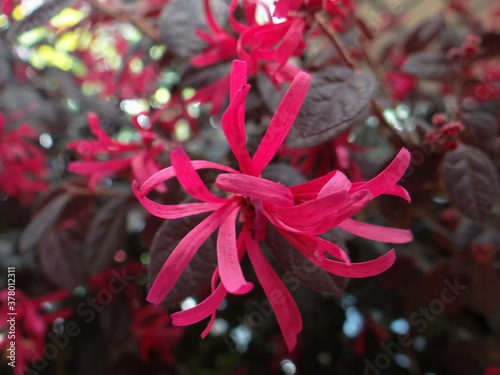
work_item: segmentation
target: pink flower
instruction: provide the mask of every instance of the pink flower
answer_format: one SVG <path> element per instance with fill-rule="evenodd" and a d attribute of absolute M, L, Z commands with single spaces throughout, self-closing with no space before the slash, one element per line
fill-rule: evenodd
<path fill-rule="evenodd" d="M 175 363 L 175 357 L 172 350 L 177 346 L 184 333 L 184 329 L 179 327 L 171 327 L 172 320 L 166 309 L 160 306 L 147 305 L 133 312 L 131 330 L 138 342 L 140 351 L 141 359 L 145 362 L 149 361 L 151 352 L 155 352 L 164 363 Z"/>
<path fill-rule="evenodd" d="M 305 44 L 301 39 L 307 29 L 304 17 L 290 17 L 285 22 L 277 24 L 273 23 L 271 15 L 269 14 L 270 23 L 259 25 L 255 17 L 257 1 L 246 0 L 242 3 L 246 24 L 238 22 L 233 14 L 238 4 L 237 0 L 232 1 L 229 8 L 229 22 L 237 34 L 236 37 L 228 33 L 219 26 L 212 13 L 208 0 L 204 0 L 205 4 L 205 13 L 210 32 L 197 30 L 197 35 L 208 44 L 202 54 L 191 59 L 194 66 L 205 66 L 238 58 L 247 62 L 249 75 L 255 75 L 261 70 L 270 76 L 274 82 L 282 82 L 296 75 L 299 71 L 294 66 L 288 63 L 289 58 L 303 49 Z"/>
<path fill-rule="evenodd" d="M 101 127 L 97 115 L 89 112 L 88 119 L 90 128 L 97 140 L 82 140 L 70 142 L 67 147 L 77 152 L 84 160 L 69 163 L 68 170 L 72 172 L 90 176 L 89 189 L 93 190 L 99 178 L 113 176 L 119 172 L 131 170 L 135 179 L 144 182 L 147 178 L 161 169 L 161 165 L 155 158 L 165 149 L 165 142 L 153 133 L 151 125 L 155 118 L 156 113 L 152 115 L 147 127 L 143 128 L 138 122 L 138 116 L 133 117 L 133 123 L 139 133 L 140 141 L 124 143 L 112 139 Z M 166 192 L 165 185 L 160 185 L 155 188 L 160 192 Z"/>
<path fill-rule="evenodd" d="M 15 320 L 16 334 L 14 335 L 16 364 L 13 372 L 17 375 L 24 375 L 27 368 L 27 362 L 32 362 L 41 359 L 46 337 L 47 325 L 51 325 L 56 318 L 68 318 L 72 313 L 71 308 L 67 308 L 54 312 L 49 313 L 44 311 L 44 303 L 57 303 L 69 296 L 68 292 L 61 290 L 42 296 L 34 298 L 30 298 L 18 289 L 15 293 Z M 9 290 L 5 289 L 0 292 L 0 300 L 2 303 L 0 306 L 0 315 L 3 317 L 13 317 L 7 314 L 12 312 L 7 303 Z M 9 348 L 11 339 L 6 335 L 0 338 L 0 352 Z M 3 319 L 0 323 L 0 331 L 9 330 L 9 326 L 8 319 Z"/>
<path fill-rule="evenodd" d="M 30 203 L 34 198 L 36 193 L 42 191 L 47 187 L 47 183 L 44 179 L 47 174 L 48 170 L 46 165 L 47 159 L 46 155 L 42 149 L 34 144 L 33 141 L 38 141 L 38 134 L 25 123 L 18 128 L 10 131 L 5 131 L 5 119 L 0 111 L 0 192 L 16 198 L 25 203 Z"/>
<path fill-rule="evenodd" d="M 366 238 L 397 243 L 411 241 L 410 231 L 378 227 L 349 219 L 372 199 L 381 194 L 393 194 L 409 200 L 408 193 L 396 183 L 405 171 L 410 159 L 409 151 L 403 149 L 387 169 L 371 181 L 352 184 L 341 172 L 335 171 L 315 180 L 288 188 L 278 183 L 259 177 L 264 168 L 275 155 L 289 131 L 307 92 L 311 76 L 301 71 L 295 78 L 273 117 L 266 133 L 253 157 L 248 153 L 244 128 L 245 99 L 250 87 L 246 83 L 246 62 L 234 61 L 230 87 L 230 104 L 222 119 L 222 127 L 231 149 L 239 163 L 241 172 L 225 166 L 206 161 L 190 161 L 181 148 L 171 151 L 172 166 L 155 174 L 140 186 L 135 181 L 132 189 L 143 206 L 153 215 L 166 219 L 173 219 L 205 212 L 213 212 L 181 241 L 163 266 L 148 295 L 148 301 L 159 305 L 170 291 L 200 246 L 218 228 L 217 252 L 218 266 L 212 278 L 212 295 L 195 307 L 172 315 L 174 325 L 192 324 L 212 315 L 211 321 L 201 337 L 206 335 L 214 322 L 216 309 L 228 293 L 245 295 L 254 285 L 246 281 L 241 269 L 240 262 L 245 253 L 249 256 L 257 277 L 272 306 L 289 350 L 293 349 L 302 326 L 300 313 L 290 294 L 266 258 L 259 244 L 265 237 L 266 223 L 270 223 L 310 261 L 329 272 L 346 277 L 364 277 L 379 274 L 392 265 L 395 258 L 393 250 L 375 260 L 362 263 L 351 263 L 347 255 L 340 247 L 317 236 L 336 226 Z M 201 202 L 176 205 L 161 205 L 150 200 L 145 196 L 160 183 L 173 177 L 177 178 L 186 191 Z M 195 170 L 208 168 L 223 171 L 216 179 L 215 185 L 227 194 L 226 199 L 213 195 L 203 183 Z M 238 234 L 235 227 L 236 221 L 243 222 L 243 228 Z M 331 260 L 325 257 L 325 251 L 339 260 Z"/>

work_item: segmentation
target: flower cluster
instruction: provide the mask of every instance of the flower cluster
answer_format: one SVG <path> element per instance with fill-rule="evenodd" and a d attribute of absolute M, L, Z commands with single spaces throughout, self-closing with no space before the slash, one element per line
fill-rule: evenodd
<path fill-rule="evenodd" d="M 8 131 L 6 128 L 6 120 L 0 111 L 0 192 L 16 198 L 25 203 L 29 203 L 34 199 L 35 193 L 40 192 L 48 186 L 45 180 L 48 171 L 47 164 L 47 158 L 42 149 L 33 143 L 38 140 L 38 134 L 27 124 L 23 124 L 19 128 Z"/>
<path fill-rule="evenodd" d="M 131 171 L 135 179 L 143 182 L 150 176 L 161 169 L 161 164 L 157 161 L 157 157 L 165 148 L 165 141 L 159 138 L 153 131 L 151 125 L 159 113 L 153 114 L 150 119 L 142 113 L 133 117 L 133 123 L 138 132 L 140 140 L 127 143 L 121 142 L 113 139 L 101 128 L 99 118 L 91 112 L 88 116 L 89 127 L 97 140 L 79 140 L 68 143 L 68 149 L 75 151 L 83 160 L 69 163 L 68 168 L 71 172 L 89 176 L 89 188 L 93 191 L 100 178 L 114 176 L 118 173 Z M 143 127 L 139 122 L 140 115 L 149 122 Z M 163 185 L 158 185 L 157 190 L 161 192 L 167 191 Z"/>
<path fill-rule="evenodd" d="M 334 227 L 339 227 L 356 235 L 375 240 L 399 243 L 411 241 L 410 231 L 384 228 L 356 221 L 350 218 L 380 194 L 396 195 L 410 201 L 408 193 L 397 184 L 409 163 L 411 154 L 403 148 L 393 162 L 378 176 L 367 182 L 351 183 L 343 173 L 335 171 L 314 180 L 288 188 L 280 184 L 260 177 L 263 170 L 276 154 L 293 123 L 308 89 L 310 76 L 302 71 L 295 78 L 280 104 L 255 154 L 251 158 L 247 150 L 244 124 L 245 99 L 250 88 L 247 84 L 247 63 L 235 60 L 231 76 L 230 104 L 222 119 L 222 126 L 230 147 L 239 163 L 240 171 L 208 161 L 191 161 L 181 147 L 171 151 L 172 167 L 161 170 L 142 183 L 134 182 L 133 190 L 142 205 L 153 215 L 166 219 L 174 219 L 205 212 L 213 212 L 180 241 L 162 268 L 149 293 L 148 300 L 156 304 L 161 303 L 202 244 L 218 227 L 217 252 L 218 267 L 212 277 L 212 295 L 193 308 L 172 315 L 174 325 L 192 324 L 212 315 L 211 321 L 202 336 L 206 335 L 214 322 L 216 309 L 228 293 L 245 295 L 254 285 L 245 279 L 240 264 L 242 257 L 247 254 L 258 278 L 274 310 L 289 351 L 293 349 L 302 326 L 301 316 L 290 294 L 266 258 L 259 244 L 266 236 L 266 224 L 270 223 L 309 260 L 328 272 L 345 277 L 364 277 L 376 275 L 386 270 L 394 261 L 394 250 L 374 260 L 361 263 L 351 263 L 347 254 L 340 247 L 317 236 Z M 161 183 L 176 177 L 187 193 L 201 202 L 176 205 L 161 205 L 147 198 L 148 193 Z M 216 178 L 215 186 L 227 193 L 226 197 L 216 196 L 206 187 L 197 173 L 198 169 L 215 169 L 223 172 Z M 238 234 L 235 225 L 238 221 L 244 225 Z M 325 253 L 333 256 L 336 260 L 329 259 Z"/>
<path fill-rule="evenodd" d="M 72 308 L 65 308 L 58 311 L 51 312 L 45 309 L 47 304 L 56 305 L 69 296 L 68 292 L 61 290 L 38 297 L 30 298 L 18 289 L 15 296 L 16 303 L 15 309 L 16 313 L 15 318 L 15 325 L 16 329 L 11 340 L 7 334 L 0 336 L 0 351 L 7 350 L 12 340 L 14 342 L 16 363 L 14 370 L 15 375 L 23 375 L 27 369 L 27 362 L 33 362 L 41 359 L 46 338 L 47 326 L 53 323 L 56 318 L 68 318 L 72 313 Z M 5 289 L 0 292 L 0 312 L 3 317 L 11 317 L 14 315 L 8 315 L 9 311 L 9 307 L 5 301 L 8 301 L 8 290 Z M 0 322 L 0 332 L 9 331 L 9 324 L 6 318 Z"/>

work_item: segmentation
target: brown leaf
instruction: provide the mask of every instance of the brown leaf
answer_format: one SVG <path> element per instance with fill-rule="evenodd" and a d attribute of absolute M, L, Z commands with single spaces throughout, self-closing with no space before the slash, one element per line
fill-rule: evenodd
<path fill-rule="evenodd" d="M 126 217 L 128 206 L 125 200 L 120 198 L 113 198 L 100 208 L 90 225 L 84 246 L 84 255 L 86 264 L 90 277 L 108 266 L 112 263 L 115 252 L 120 249 L 124 242 L 127 234 L 126 227 Z"/>
<path fill-rule="evenodd" d="M 62 193 L 45 206 L 32 220 L 22 234 L 20 242 L 20 247 L 21 251 L 25 251 L 39 243 L 40 240 L 44 235 L 55 223 L 61 215 L 65 207 L 72 197 L 72 195 L 66 193 Z"/>
<path fill-rule="evenodd" d="M 498 176 L 495 167 L 488 156 L 480 150 L 474 147 L 466 145 L 461 145 L 456 149 L 446 154 L 443 161 L 443 174 L 451 202 L 461 210 L 465 215 L 474 220 L 483 221 L 487 219 L 496 200 L 498 195 Z"/>
<path fill-rule="evenodd" d="M 370 102 L 375 91 L 376 81 L 370 76 L 360 72 L 354 71 L 346 67 L 330 66 L 317 73 L 312 77 L 310 86 L 307 95 L 294 123 L 294 127 L 300 135 L 305 138 L 323 134 L 326 139 L 332 138 L 344 131 L 352 125 L 351 121 L 364 111 Z"/>
<path fill-rule="evenodd" d="M 438 14 L 423 21 L 409 36 L 404 44 L 404 54 L 409 54 L 421 50 L 435 38 L 443 28 L 445 26 L 444 19 L 442 14 L 438 13 Z"/>
<path fill-rule="evenodd" d="M 435 80 L 446 80 L 452 78 L 456 72 L 452 63 L 447 58 L 445 52 L 418 52 L 410 55 L 402 67 L 401 71 L 415 76 L 422 79 Z"/>
<path fill-rule="evenodd" d="M 465 115 L 462 120 L 465 126 L 465 130 L 460 134 L 460 138 L 466 143 L 476 147 L 486 152 L 492 158 L 496 155 L 497 149 L 497 142 L 496 138 L 497 134 L 497 122 L 495 117 L 485 112 L 477 111 Z"/>
<path fill-rule="evenodd" d="M 164 7 L 159 17 L 159 35 L 162 40 L 166 42 L 168 48 L 181 58 L 186 58 L 191 57 L 199 53 L 206 47 L 206 43 L 196 35 L 195 30 L 201 30 L 208 31 L 205 18 L 204 4 L 202 0 L 173 0 Z M 223 28 L 227 22 L 227 4 L 222 0 L 211 1 L 212 10 L 217 21 Z"/>

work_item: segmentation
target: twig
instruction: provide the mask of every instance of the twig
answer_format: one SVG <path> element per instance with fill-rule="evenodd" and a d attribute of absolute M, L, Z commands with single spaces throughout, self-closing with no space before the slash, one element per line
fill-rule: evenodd
<path fill-rule="evenodd" d="M 122 11 L 118 11 L 114 9 L 108 5 L 101 2 L 97 0 L 85 0 L 96 9 L 118 20 L 125 22 L 129 22 L 132 24 L 144 34 L 147 35 L 154 40 L 157 44 L 165 44 L 159 37 L 157 30 L 146 21 L 142 18 L 139 18 L 128 14 Z"/>
<path fill-rule="evenodd" d="M 356 64 L 351 58 L 346 50 L 343 46 L 335 31 L 324 16 L 316 12 L 315 17 L 318 23 L 337 50 L 343 62 L 352 69 L 356 69 Z M 371 98 L 371 106 L 375 115 L 388 131 L 390 137 L 395 145 L 395 146 L 400 147 L 404 146 L 406 143 L 399 132 L 388 122 L 384 116 L 382 107 L 376 98 Z M 368 57 L 368 55 L 365 51 L 365 56 Z"/>

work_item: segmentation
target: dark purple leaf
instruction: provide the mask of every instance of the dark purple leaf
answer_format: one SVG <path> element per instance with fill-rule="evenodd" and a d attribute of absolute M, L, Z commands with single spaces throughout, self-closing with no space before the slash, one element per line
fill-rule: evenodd
<path fill-rule="evenodd" d="M 487 226 L 483 223 L 477 222 L 464 217 L 460 222 L 456 228 L 454 234 L 454 243 L 458 250 L 464 250 L 479 236 L 486 230 Z"/>
<path fill-rule="evenodd" d="M 474 261 L 470 266 L 469 273 L 469 289 L 467 293 L 469 307 L 480 314 L 486 314 L 492 311 L 496 306 L 499 301 L 500 291 L 500 276 L 498 272 L 495 268 L 492 262 L 488 261 L 478 262 Z"/>
<path fill-rule="evenodd" d="M 100 208 L 93 220 L 90 226 L 84 245 L 84 254 L 90 277 L 111 264 L 116 251 L 120 249 L 124 242 L 126 237 L 126 218 L 128 207 L 126 201 L 120 198 L 113 198 Z"/>
<path fill-rule="evenodd" d="M 404 54 L 408 54 L 419 51 L 421 50 L 435 38 L 443 28 L 445 26 L 444 19 L 442 14 L 438 13 L 438 14 L 430 18 L 423 21 L 410 35 L 407 39 L 404 44 Z"/>
<path fill-rule="evenodd" d="M 496 155 L 497 149 L 497 143 L 496 139 L 497 133 L 497 122 L 495 117 L 485 112 L 476 111 L 465 115 L 462 120 L 465 126 L 465 130 L 460 135 L 461 139 L 466 143 L 476 147 L 486 152 L 492 158 Z"/>
<path fill-rule="evenodd" d="M 500 33 L 496 32 L 488 32 L 482 35 L 482 40 L 480 48 L 481 58 L 489 58 L 494 57 L 500 55 Z"/>
<path fill-rule="evenodd" d="M 220 79 L 225 76 L 229 76 L 231 69 L 231 64 L 227 62 L 223 62 L 225 63 L 220 63 L 206 67 L 200 68 L 196 68 L 192 67 L 186 70 L 183 74 L 179 86 L 184 87 L 191 87 L 197 89 L 204 87 Z"/>
<path fill-rule="evenodd" d="M 448 60 L 444 52 L 418 52 L 410 55 L 402 67 L 401 70 L 406 73 L 411 74 L 421 79 L 436 80 L 444 80 L 452 78 L 456 73 L 452 62 Z"/>
<path fill-rule="evenodd" d="M 11 42 L 15 42 L 18 36 L 25 32 L 40 26 L 44 26 L 52 17 L 56 15 L 64 9 L 71 6 L 75 0 L 48 0 L 43 2 L 41 6 L 36 9 L 26 17 L 13 23 L 8 32 L 7 37 Z"/>
<path fill-rule="evenodd" d="M 300 172 L 291 166 L 287 164 L 280 164 L 274 163 L 267 166 L 262 173 L 262 178 L 277 182 L 287 187 L 297 185 L 302 183 L 307 182 L 307 178 Z"/>
<path fill-rule="evenodd" d="M 168 48 L 181 58 L 186 58 L 191 57 L 199 53 L 206 47 L 206 43 L 195 34 L 196 29 L 208 31 L 205 16 L 205 12 L 202 0 L 173 0 L 166 5 L 162 11 L 159 18 L 159 35 L 162 40 L 167 43 Z M 210 1 L 215 18 L 223 28 L 227 22 L 227 4 L 221 0 Z"/>
<path fill-rule="evenodd" d="M 127 341 L 134 345 L 136 340 L 130 340 L 132 335 L 130 331 L 131 322 L 130 309 L 124 292 L 119 294 L 114 294 L 111 301 L 107 300 L 102 304 L 104 308 L 99 315 L 99 320 L 103 335 L 110 344 L 111 351 L 114 351 L 113 355 L 116 356 L 121 353 L 117 352 L 121 349 L 131 349 L 129 348 L 121 346 Z"/>
<path fill-rule="evenodd" d="M 52 230 L 47 233 L 43 238 L 38 247 L 38 251 L 41 269 L 49 280 L 57 286 L 68 290 L 72 290 L 77 286 L 85 281 L 87 276 L 84 264 L 83 253 L 83 245 L 85 232 L 78 226 L 77 226 L 56 231 Z"/>
<path fill-rule="evenodd" d="M 180 302 L 186 298 L 202 291 L 205 287 L 209 286 L 212 275 L 217 265 L 216 242 L 215 233 L 205 241 L 181 275 L 174 287 L 162 303 L 169 306 Z M 158 230 L 153 241 L 151 252 L 151 261 L 148 274 L 149 280 L 149 285 L 152 285 L 163 265 L 180 241 L 197 225 L 209 215 L 201 214 L 174 220 L 166 220 Z"/>
<path fill-rule="evenodd" d="M 276 86 L 274 86 L 268 76 L 264 74 L 259 74 L 257 77 L 257 88 L 262 98 L 264 103 L 269 110 L 274 113 L 278 107 L 283 97 L 284 92 L 287 90 L 280 92 Z"/>
<path fill-rule="evenodd" d="M 364 111 L 372 99 L 376 86 L 376 81 L 370 76 L 363 73 L 354 71 L 346 67 L 332 66 L 324 69 L 317 73 L 312 77 L 310 86 L 305 99 L 294 123 L 295 130 L 304 138 L 322 135 L 332 138 L 344 131 L 352 125 L 351 121 Z"/>
<path fill-rule="evenodd" d="M 44 234 L 51 228 L 58 219 L 69 201 L 73 197 L 69 194 L 63 193 L 46 205 L 32 220 L 22 234 L 20 242 L 20 247 L 21 251 L 25 251 L 39 243 Z"/>
<path fill-rule="evenodd" d="M 483 221 L 487 219 L 496 200 L 498 195 L 498 176 L 491 160 L 485 153 L 473 146 L 463 145 L 446 154 L 443 161 L 443 173 L 447 189 L 451 202 L 461 210 L 465 215 L 474 220 Z"/>
<path fill-rule="evenodd" d="M 459 339 L 452 340 L 446 344 L 441 353 L 445 365 L 451 370 L 450 374 L 458 375 L 484 374 L 488 364 L 495 365 L 499 365 L 498 354 L 500 351 L 498 344 L 487 340 L 482 337 L 473 338 Z"/>
<path fill-rule="evenodd" d="M 280 266 L 293 277 L 305 285 L 313 289 L 338 296 L 344 293 L 347 283 L 347 278 L 334 275 L 322 269 L 310 261 L 296 248 L 291 244 L 272 226 L 268 224 L 266 232 L 266 237 L 265 241 L 268 247 Z M 344 247 L 343 241 L 334 229 L 322 235 L 325 239 L 342 247 Z"/>

